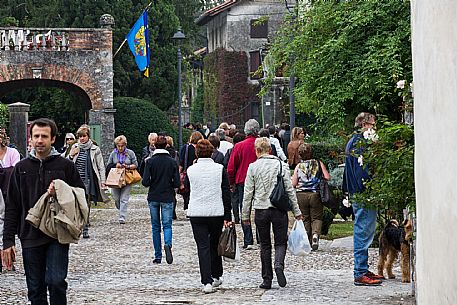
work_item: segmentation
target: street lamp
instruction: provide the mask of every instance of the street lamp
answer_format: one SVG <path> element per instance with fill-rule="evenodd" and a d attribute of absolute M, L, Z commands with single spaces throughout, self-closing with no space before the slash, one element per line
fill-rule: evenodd
<path fill-rule="evenodd" d="M 295 59 L 293 54 L 292 53 L 289 59 L 292 66 L 291 72 L 289 78 L 289 92 L 290 114 L 290 125 L 291 131 L 295 126 L 295 96 L 294 92 L 295 86 L 295 74 L 293 64 L 294 66 L 294 61 Z M 289 4 L 287 0 L 284 0 L 286 8 L 291 16 L 292 16 L 292 22 L 295 22 L 296 16 L 293 12 L 294 6 L 294 5 L 290 3 Z M 291 37 L 291 40 L 293 40 L 293 37 Z M 295 2 L 293 1 L 288 1 L 291 2 Z"/>
<path fill-rule="evenodd" d="M 182 81 L 181 68 L 182 56 L 180 46 L 181 41 L 185 39 L 186 38 L 184 34 L 184 32 L 183 34 L 179 28 L 178 31 L 174 34 L 175 35 L 171 38 L 177 42 L 178 49 L 177 53 L 178 63 L 177 67 L 178 71 L 178 129 L 179 133 L 178 144 L 181 149 L 182 145 Z"/>

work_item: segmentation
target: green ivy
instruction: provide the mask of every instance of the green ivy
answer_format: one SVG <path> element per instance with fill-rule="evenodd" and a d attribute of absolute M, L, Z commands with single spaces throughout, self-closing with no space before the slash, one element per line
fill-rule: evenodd
<path fill-rule="evenodd" d="M 7 127 L 9 123 L 9 113 L 8 106 L 5 104 L 1 104 L 0 102 L 0 127 Z"/>
<path fill-rule="evenodd" d="M 190 121 L 193 122 L 204 122 L 204 99 L 203 88 L 203 84 L 199 84 L 196 90 L 196 95 L 194 101 L 192 102 L 191 109 L 191 117 Z"/>
<path fill-rule="evenodd" d="M 203 103 L 203 110 L 204 112 L 202 121 L 207 120 L 210 118 L 217 118 L 217 105 L 219 89 L 218 74 L 218 57 L 220 54 L 221 50 L 219 49 L 205 56 L 204 61 L 204 65 L 203 86 L 204 90 Z"/>

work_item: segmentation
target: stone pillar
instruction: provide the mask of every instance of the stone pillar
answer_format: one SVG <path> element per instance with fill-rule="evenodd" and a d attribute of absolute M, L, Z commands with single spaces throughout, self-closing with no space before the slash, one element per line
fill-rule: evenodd
<path fill-rule="evenodd" d="M 27 147 L 27 133 L 28 113 L 31 105 L 19 102 L 8 105 L 10 122 L 9 129 L 9 134 L 11 142 L 15 144 L 22 155 L 26 157 Z"/>
<path fill-rule="evenodd" d="M 457 1 L 453 0 L 434 1 L 422 0 L 411 1 L 412 9 L 412 43 L 414 87 L 415 160 L 415 175 L 417 226 L 416 252 L 417 286 L 417 305 L 432 305 L 457 304 L 456 274 L 457 262 L 455 255 L 457 251 L 457 243 L 454 238 L 454 234 L 457 222 L 457 190 L 455 182 L 457 181 L 457 142 L 454 134 L 457 118 L 457 41 L 454 36 L 457 31 L 456 15 L 457 11 Z"/>
<path fill-rule="evenodd" d="M 114 118 L 114 114 L 117 110 L 110 108 L 99 110 L 95 110 L 93 109 L 89 111 L 89 124 L 95 124 L 100 125 L 101 143 L 98 143 L 101 149 L 104 160 L 106 165 L 109 155 L 114 147 L 113 143 L 115 132 Z"/>

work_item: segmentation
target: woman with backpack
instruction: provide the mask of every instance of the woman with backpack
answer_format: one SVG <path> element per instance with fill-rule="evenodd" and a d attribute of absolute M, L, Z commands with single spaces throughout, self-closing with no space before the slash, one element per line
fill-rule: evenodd
<path fill-rule="evenodd" d="M 314 251 L 318 249 L 319 243 L 319 239 L 321 232 L 323 212 L 323 204 L 321 200 L 319 185 L 321 179 L 330 180 L 330 176 L 325 166 L 322 161 L 314 159 L 311 145 L 303 143 L 298 146 L 298 153 L 302 161 L 295 167 L 293 176 L 292 177 L 292 185 L 296 188 L 298 204 L 304 217 L 304 223 L 312 249 Z"/>

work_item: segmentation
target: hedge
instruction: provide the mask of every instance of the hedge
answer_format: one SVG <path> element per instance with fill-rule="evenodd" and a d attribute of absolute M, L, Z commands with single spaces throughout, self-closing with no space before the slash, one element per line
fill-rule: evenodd
<path fill-rule="evenodd" d="M 322 160 L 329 170 L 335 168 L 340 164 L 344 163 L 344 151 L 347 140 L 343 137 L 328 138 L 316 137 L 310 137 L 304 140 L 312 146 L 314 158 Z"/>
<path fill-rule="evenodd" d="M 170 122 L 165 113 L 149 101 L 130 97 L 118 97 L 114 99 L 114 106 L 116 110 L 114 117 L 115 123 L 115 135 L 125 135 L 127 139 L 129 149 L 133 150 L 138 156 L 141 156 L 142 148 L 148 144 L 148 135 L 152 132 L 164 132 L 168 135 L 172 136 L 174 140 L 175 148 L 178 144 L 178 134 L 177 129 Z"/>

